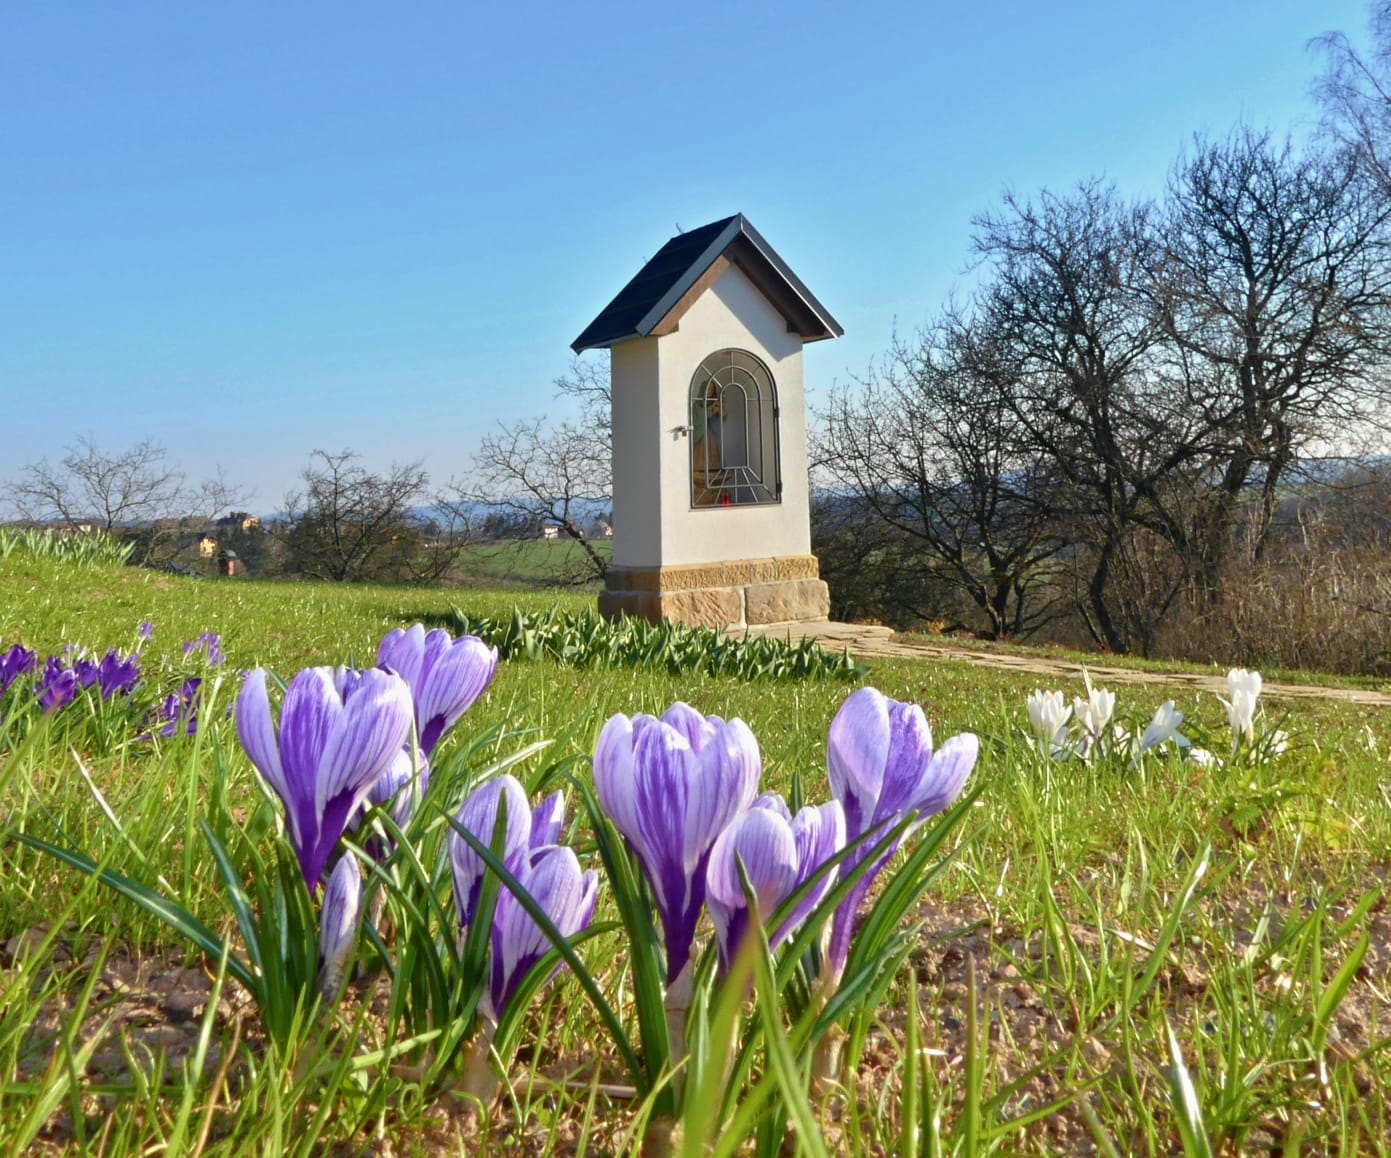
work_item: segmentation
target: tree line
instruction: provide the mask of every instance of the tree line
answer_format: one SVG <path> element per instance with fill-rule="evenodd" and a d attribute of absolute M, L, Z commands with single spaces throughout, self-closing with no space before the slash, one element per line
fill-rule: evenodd
<path fill-rule="evenodd" d="M 1340 36 L 1324 42 L 1333 60 L 1322 90 L 1329 113 L 1325 136 L 1303 149 L 1243 126 L 1221 140 L 1198 140 L 1174 166 L 1162 198 L 1138 202 L 1095 180 L 1067 192 L 1010 198 L 974 222 L 979 282 L 852 385 L 836 389 L 822 417 L 815 452 L 826 483 L 819 496 L 817 547 L 844 612 L 868 613 L 902 625 L 934 620 L 992 637 L 1028 636 L 1060 621 L 1105 649 L 1150 653 L 1177 609 L 1201 618 L 1223 605 L 1233 580 L 1270 557 L 1292 499 L 1321 487 L 1361 485 L 1384 451 L 1391 351 L 1391 188 L 1386 167 L 1387 92 L 1371 79 L 1391 74 L 1391 4 L 1377 6 L 1378 55 L 1367 62 Z"/>

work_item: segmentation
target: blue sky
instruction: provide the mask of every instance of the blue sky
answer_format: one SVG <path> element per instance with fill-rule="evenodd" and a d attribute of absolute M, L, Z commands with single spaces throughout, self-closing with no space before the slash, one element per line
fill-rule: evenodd
<path fill-rule="evenodd" d="M 1308 90 L 1321 65 L 1306 41 L 1333 27 L 1362 35 L 1368 10 L 1362 0 L 1231 0 L 778 4 L 268 4 L 7 4 L 0 54 L 0 482 L 85 433 L 113 451 L 150 435 L 195 477 L 219 464 L 272 511 L 313 449 L 356 448 L 371 466 L 421 458 L 439 481 L 467 470 L 480 433 L 493 423 L 556 411 L 551 381 L 568 367 L 568 343 L 670 234 L 742 210 L 845 326 L 845 338 L 808 347 L 807 374 L 813 392 L 863 371 L 898 329 L 910 332 L 940 305 L 969 263 L 970 218 L 1001 198 L 1104 174 L 1134 196 L 1157 194 L 1173 159 L 1195 133 L 1222 134 L 1240 120 L 1303 136 L 1317 117 Z"/>

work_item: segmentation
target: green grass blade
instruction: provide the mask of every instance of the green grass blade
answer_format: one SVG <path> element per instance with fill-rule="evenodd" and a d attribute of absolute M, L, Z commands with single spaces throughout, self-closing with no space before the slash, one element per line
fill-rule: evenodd
<path fill-rule="evenodd" d="M 156 917 L 212 958 L 219 959 L 223 951 L 223 940 L 208 927 L 187 911 L 153 890 L 112 870 L 98 867 L 97 862 L 81 853 L 63 848 L 26 833 L 14 833 L 14 839 L 97 879 L 151 915 Z M 228 971 L 253 995 L 259 993 L 258 978 L 246 964 L 234 955 L 229 958 Z"/>

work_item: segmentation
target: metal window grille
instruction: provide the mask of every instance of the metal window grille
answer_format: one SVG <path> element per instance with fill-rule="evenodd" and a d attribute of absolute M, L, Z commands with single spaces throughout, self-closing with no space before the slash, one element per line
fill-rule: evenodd
<path fill-rule="evenodd" d="M 776 390 L 771 374 L 761 360 L 744 350 L 724 349 L 705 358 L 692 379 L 690 401 L 692 505 L 699 508 L 779 503 L 781 491 Z"/>

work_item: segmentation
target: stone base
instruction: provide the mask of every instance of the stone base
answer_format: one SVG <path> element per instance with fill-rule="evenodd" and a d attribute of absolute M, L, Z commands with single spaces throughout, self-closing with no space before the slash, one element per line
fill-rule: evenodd
<path fill-rule="evenodd" d="M 606 574 L 606 590 L 599 595 L 599 613 L 610 619 L 624 614 L 657 622 L 667 619 L 693 626 L 721 628 L 826 619 L 830 609 L 827 584 L 820 580 L 816 557 L 805 555 L 656 568 L 613 567 Z"/>

